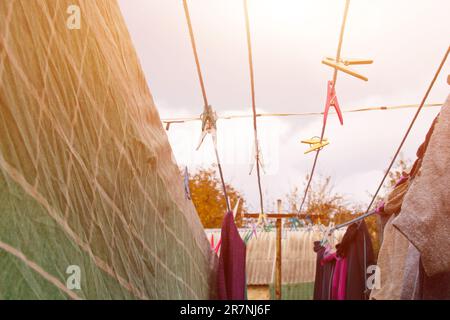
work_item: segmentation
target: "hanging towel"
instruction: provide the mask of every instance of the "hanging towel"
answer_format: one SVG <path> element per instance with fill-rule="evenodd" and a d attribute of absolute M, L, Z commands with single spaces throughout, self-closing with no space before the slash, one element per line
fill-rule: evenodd
<path fill-rule="evenodd" d="M 401 210 L 402 205 L 404 197 L 408 190 L 409 186 L 409 178 L 405 173 L 400 180 L 393 189 L 388 196 L 385 202 L 383 213 L 387 215 L 398 214 Z"/>
<path fill-rule="evenodd" d="M 370 299 L 381 300 L 397 300 L 401 299 L 401 294 L 404 281 L 405 262 L 408 253 L 409 243 L 408 239 L 401 234 L 397 229 L 393 227 L 392 223 L 396 216 L 392 214 L 384 229 L 383 236 L 383 242 L 380 249 L 377 266 L 378 266 L 380 273 L 380 288 L 374 288 L 371 293 Z"/>
<path fill-rule="evenodd" d="M 218 270 L 218 299 L 223 300 L 245 300 L 246 282 L 245 274 L 246 252 L 246 247 L 241 237 L 235 224 L 233 214 L 232 212 L 228 212 L 223 220 L 221 232 L 221 245 Z"/>
<path fill-rule="evenodd" d="M 450 95 L 442 108 L 439 117 L 435 125 L 427 148 L 425 152 L 420 170 L 412 182 L 406 195 L 399 216 L 393 221 L 393 225 L 400 230 L 419 251 L 424 270 L 429 277 L 450 271 L 450 189 L 449 185 L 450 177 Z"/>

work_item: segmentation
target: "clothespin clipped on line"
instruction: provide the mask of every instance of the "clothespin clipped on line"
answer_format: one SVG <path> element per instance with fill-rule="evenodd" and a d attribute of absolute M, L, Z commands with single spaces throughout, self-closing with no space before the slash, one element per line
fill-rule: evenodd
<path fill-rule="evenodd" d="M 336 94 L 335 87 L 333 81 L 328 81 L 327 86 L 327 98 L 324 112 L 324 116 L 323 121 L 325 127 L 326 124 L 330 107 L 334 107 L 338 116 L 341 125 L 343 125 L 343 118 L 342 113 L 340 109 L 338 100 Z"/>
<path fill-rule="evenodd" d="M 343 72 L 360 79 L 364 81 L 368 81 L 368 78 L 358 73 L 347 66 L 351 65 L 361 65 L 372 64 L 374 60 L 366 59 L 339 59 L 339 61 L 331 57 L 326 57 L 326 58 L 322 60 L 322 63 L 331 67 L 338 70 Z"/>
<path fill-rule="evenodd" d="M 249 174 L 250 175 L 251 175 L 254 167 L 255 167 L 256 158 L 256 154 L 258 151 L 258 159 L 261 170 L 262 168 L 263 174 L 266 174 L 265 167 L 264 163 L 260 146 L 259 141 L 256 141 L 254 145 L 253 151 L 252 154 L 252 161 L 250 165 Z"/>
<path fill-rule="evenodd" d="M 244 238 L 244 243 L 247 244 L 247 242 L 254 236 L 257 240 L 257 226 L 254 222 L 253 224 L 252 222 L 251 229 L 250 231 L 249 229 Z"/>
<path fill-rule="evenodd" d="M 200 116 L 200 118 L 202 122 L 202 132 L 200 138 L 199 143 L 196 150 L 200 150 L 199 149 L 203 141 L 207 134 L 211 134 L 215 148 L 217 145 L 217 124 L 216 126 L 217 119 L 217 115 L 210 105 L 206 105 L 203 112 Z"/>
<path fill-rule="evenodd" d="M 329 142 L 327 138 L 323 138 L 321 142 L 321 140 L 320 137 L 313 137 L 313 138 L 305 140 L 302 140 L 301 143 L 305 144 L 309 144 L 310 147 L 311 148 L 304 152 L 304 154 L 307 154 L 313 151 L 315 151 L 319 149 L 321 149 L 327 145 L 329 145 Z"/>
<path fill-rule="evenodd" d="M 321 244 L 322 246 L 327 243 L 330 244 L 330 243 L 329 239 L 333 231 L 334 223 L 330 223 L 323 232 L 323 237 L 321 241 Z"/>

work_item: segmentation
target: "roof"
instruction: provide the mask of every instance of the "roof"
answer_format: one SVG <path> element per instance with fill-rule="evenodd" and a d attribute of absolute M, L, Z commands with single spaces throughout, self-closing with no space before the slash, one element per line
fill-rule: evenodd
<path fill-rule="evenodd" d="M 309 282 L 313 282 L 315 277 L 316 258 L 316 254 L 313 249 L 313 242 L 322 239 L 323 232 L 317 226 L 313 228 L 299 228 L 296 230 L 284 230 L 282 236 L 282 284 L 291 284 Z M 261 231 L 247 243 L 247 260 L 246 265 L 247 285 L 266 285 L 274 282 L 275 263 L 276 251 L 276 233 L 274 229 L 273 231 L 267 232 Z M 205 229 L 210 242 L 212 234 L 216 245 L 220 237 L 220 229 Z M 335 237 L 334 242 L 338 242 L 342 237 L 346 229 L 342 229 L 335 232 Z M 242 237 L 247 233 L 248 229 L 240 229 L 239 231 Z"/>

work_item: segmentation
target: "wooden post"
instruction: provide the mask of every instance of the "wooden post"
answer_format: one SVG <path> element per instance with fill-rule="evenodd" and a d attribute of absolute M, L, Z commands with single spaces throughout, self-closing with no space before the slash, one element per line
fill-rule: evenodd
<path fill-rule="evenodd" d="M 275 285 L 275 296 L 276 300 L 281 300 L 282 277 L 282 252 L 281 245 L 282 223 L 282 219 L 277 217 L 276 222 L 276 262 Z M 281 214 L 281 200 L 277 200 L 278 214 Z"/>

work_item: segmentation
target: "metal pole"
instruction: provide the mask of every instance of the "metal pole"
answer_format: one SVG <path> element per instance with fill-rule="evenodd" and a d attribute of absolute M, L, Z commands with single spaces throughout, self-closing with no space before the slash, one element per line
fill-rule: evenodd
<path fill-rule="evenodd" d="M 281 246 L 282 220 L 281 218 L 277 218 L 276 221 L 276 258 L 275 291 L 276 300 L 281 300 L 282 273 L 282 250 Z M 277 200 L 278 213 L 280 214 L 282 205 L 281 200 Z"/>

